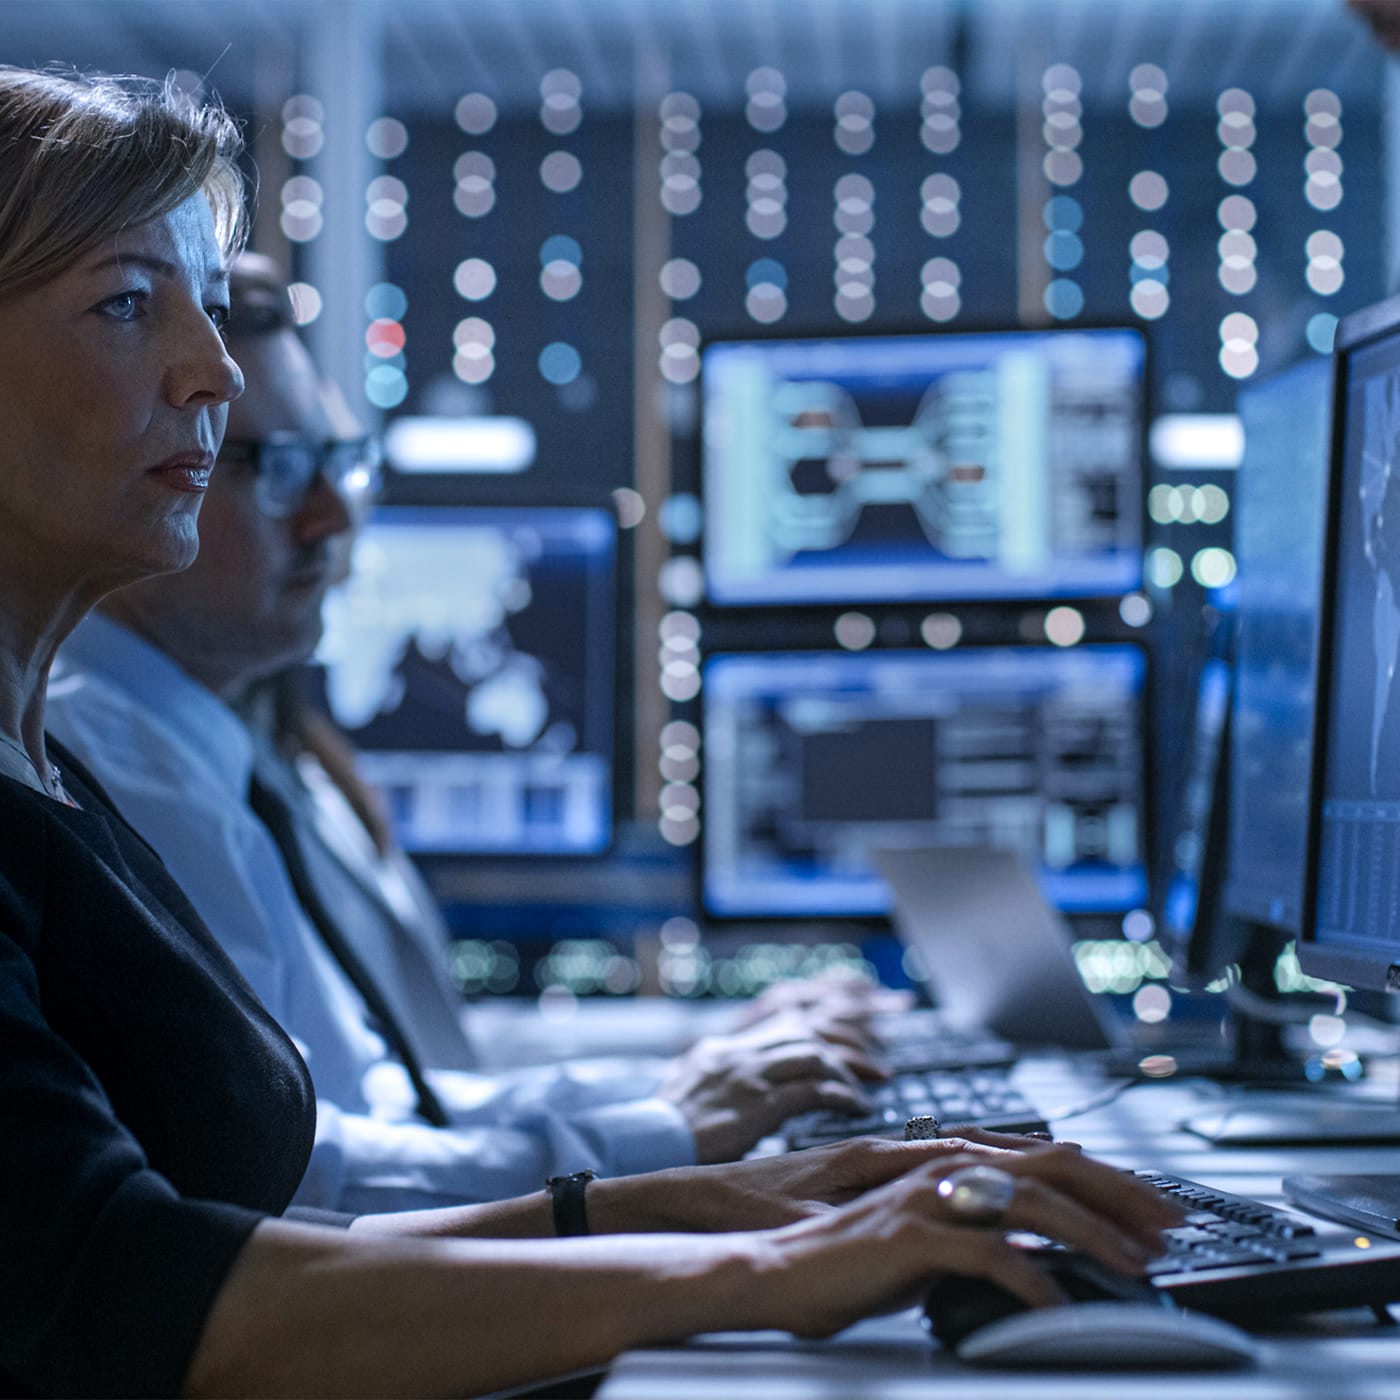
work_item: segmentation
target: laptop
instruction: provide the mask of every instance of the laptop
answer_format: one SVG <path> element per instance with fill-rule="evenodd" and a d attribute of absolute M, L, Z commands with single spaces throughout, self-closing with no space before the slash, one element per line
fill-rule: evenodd
<path fill-rule="evenodd" d="M 1048 1127 L 1039 1110 L 1012 1084 L 1009 1069 L 1023 1050 L 1040 1047 L 1104 1052 L 1127 1046 L 1127 1036 L 1112 1013 L 1087 990 L 1074 962 L 1069 931 L 1059 914 L 1046 904 L 1035 878 L 1013 852 L 966 847 L 896 849 L 872 854 L 893 894 L 893 924 L 904 945 L 917 951 L 936 1008 L 930 1013 L 897 1013 L 915 1023 L 920 1041 L 901 1040 L 880 1023 L 874 1028 L 892 1077 L 869 1090 L 870 1111 L 854 1116 L 821 1110 L 798 1115 L 784 1123 L 779 1133 L 791 1150 L 809 1147 L 859 1134 L 902 1135 L 907 1118 L 923 1116 L 1007 1132 L 1044 1131 Z"/>
<path fill-rule="evenodd" d="M 1086 988 L 1071 951 L 1072 935 L 1061 914 L 1046 903 L 1035 877 L 1016 852 L 982 847 L 924 847 L 876 851 L 873 858 L 892 891 L 894 928 L 903 945 L 915 950 L 940 1017 L 952 1035 L 994 1035 L 1020 1048 L 1049 1046 L 1078 1050 L 1130 1049 L 1127 1031 L 1109 1007 Z"/>

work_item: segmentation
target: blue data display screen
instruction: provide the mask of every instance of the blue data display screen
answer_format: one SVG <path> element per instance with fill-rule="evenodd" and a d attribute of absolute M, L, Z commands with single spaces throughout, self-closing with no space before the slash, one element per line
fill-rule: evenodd
<path fill-rule="evenodd" d="M 1340 943 L 1374 952 L 1382 962 L 1400 960 L 1400 688 L 1396 675 L 1400 657 L 1400 336 L 1393 336 L 1349 355 L 1341 472 L 1333 478 L 1340 515 L 1336 553 L 1333 650 L 1328 681 L 1330 698 L 1322 789 L 1314 937 L 1318 944 Z"/>
<path fill-rule="evenodd" d="M 708 598 L 723 605 L 1118 595 L 1140 585 L 1142 568 L 1144 342 L 1138 333 L 1126 330 L 1059 331 L 712 343 L 702 353 L 705 564 Z"/>
<path fill-rule="evenodd" d="M 1225 904 L 1236 915 L 1296 934 L 1301 926 L 1314 729 L 1320 591 L 1328 466 L 1332 372 L 1330 359 L 1319 357 L 1241 391 L 1237 404 L 1246 440 L 1235 492 L 1234 548 L 1238 564 L 1235 696 L 1230 737 L 1230 775 Z"/>
<path fill-rule="evenodd" d="M 357 538 L 350 580 L 327 600 L 325 634 L 316 659 L 323 667 L 330 713 L 361 751 L 361 772 L 386 795 L 398 839 L 409 852 L 534 854 L 599 852 L 611 842 L 615 629 L 615 525 L 609 514 L 598 510 L 381 508 Z"/>
<path fill-rule="evenodd" d="M 1142 833 L 1142 699 L 1146 664 L 1138 648 L 1084 645 L 1075 649 L 1028 648 L 930 652 L 738 654 L 713 656 L 706 665 L 703 685 L 705 830 L 703 892 L 707 909 L 723 916 L 868 916 L 889 912 L 889 893 L 869 852 L 892 847 L 988 845 L 1018 850 L 1038 872 L 1047 897 L 1065 911 L 1130 910 L 1148 895 Z"/>

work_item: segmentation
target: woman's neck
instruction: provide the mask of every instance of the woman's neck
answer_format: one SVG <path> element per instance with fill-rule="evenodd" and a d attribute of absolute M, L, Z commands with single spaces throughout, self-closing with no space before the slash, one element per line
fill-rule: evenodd
<path fill-rule="evenodd" d="M 0 566 L 0 736 L 22 747 L 43 774 L 48 768 L 43 739 L 47 677 L 59 646 L 102 593 L 90 587 L 36 588 L 32 581 Z"/>
<path fill-rule="evenodd" d="M 49 758 L 45 741 L 45 712 L 48 675 L 60 644 L 85 613 L 87 608 L 73 606 L 28 612 L 17 606 L 13 596 L 0 593 L 0 678 L 0 772 L 69 807 L 77 805 L 67 793 L 61 775 Z"/>
<path fill-rule="evenodd" d="M 43 738 L 47 677 L 56 647 L 15 651 L 3 641 L 4 626 L 3 609 L 0 609 L 0 736 L 20 745 L 36 760 L 44 759 Z"/>

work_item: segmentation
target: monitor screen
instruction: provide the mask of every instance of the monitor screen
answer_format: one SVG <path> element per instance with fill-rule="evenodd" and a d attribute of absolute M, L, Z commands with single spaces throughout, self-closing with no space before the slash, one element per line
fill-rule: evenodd
<path fill-rule="evenodd" d="M 1333 372 L 1330 358 L 1316 357 L 1240 391 L 1237 404 L 1246 440 L 1235 491 L 1234 548 L 1239 569 L 1237 586 L 1236 680 L 1229 746 L 1229 810 L 1224 905 L 1233 914 L 1295 936 L 1301 926 L 1308 829 L 1307 797 L 1311 766 L 1316 685 L 1318 601 L 1321 578 Z"/>
<path fill-rule="evenodd" d="M 361 773 L 385 794 L 398 839 L 412 853 L 594 853 L 611 842 L 615 607 L 615 524 L 608 512 L 590 509 L 395 508 L 378 509 L 356 541 L 351 578 L 327 600 L 325 634 L 319 650 L 329 711 L 360 751 Z"/>
<path fill-rule="evenodd" d="M 1362 987 L 1393 989 L 1400 964 L 1400 686 L 1395 675 L 1400 658 L 1400 298 L 1345 318 L 1338 328 L 1336 407 L 1340 420 L 1333 433 L 1321 654 L 1321 685 L 1313 795 L 1313 887 L 1299 951 L 1305 972 Z"/>
<path fill-rule="evenodd" d="M 704 563 L 709 601 L 719 605 L 816 604 L 1118 595 L 1139 586 L 1142 566 L 1144 342 L 1135 330 L 1061 330 L 713 342 L 702 352 Z"/>
<path fill-rule="evenodd" d="M 889 894 L 869 852 L 901 846 L 987 845 L 1019 850 L 1038 871 L 1047 897 L 1064 910 L 1127 910 L 1146 899 L 1142 804 L 1144 656 L 1135 646 L 1089 645 L 1065 650 L 1035 647 L 933 652 L 721 654 L 707 661 L 703 681 L 705 830 L 702 887 L 707 910 L 718 916 L 872 916 L 889 912 Z"/>

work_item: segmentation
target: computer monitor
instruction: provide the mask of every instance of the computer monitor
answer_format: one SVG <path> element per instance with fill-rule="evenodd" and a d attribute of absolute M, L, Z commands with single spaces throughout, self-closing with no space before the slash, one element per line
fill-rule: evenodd
<path fill-rule="evenodd" d="M 1400 657 L 1400 616 L 1396 572 L 1400 565 L 1400 297 L 1343 317 L 1335 339 L 1333 411 L 1318 653 L 1317 713 L 1309 806 L 1310 824 L 1299 960 L 1305 974 L 1379 992 L 1400 990 L 1400 701 L 1394 677 Z M 1307 1209 L 1391 1236 L 1400 1233 L 1400 1175 L 1376 1174 L 1360 1178 L 1312 1175 L 1284 1178 L 1285 1196 Z M 1400 1141 L 1400 1119 L 1392 1100 L 1358 1105 L 1352 1116 L 1361 1133 Z M 1332 1141 L 1347 1139 L 1333 1129 Z"/>
<path fill-rule="evenodd" d="M 1145 347 L 1142 336 L 1131 329 L 1058 329 L 1051 330 L 715 341 L 702 350 L 704 566 L 708 600 L 717 605 L 837 604 L 882 601 L 1115 596 L 1139 586 L 1142 568 Z"/>
<path fill-rule="evenodd" d="M 889 894 L 870 852 L 906 846 L 987 845 L 1018 850 L 1036 870 L 1048 901 L 1067 911 L 1123 911 L 1145 903 L 1147 887 L 1142 824 L 1144 654 L 1132 645 L 1084 645 L 1067 649 L 1040 647 L 848 653 L 719 654 L 708 660 L 703 675 L 704 789 L 703 899 L 709 913 L 724 917 L 878 916 L 890 912 Z"/>
<path fill-rule="evenodd" d="M 1221 902 L 1232 820 L 1248 819 L 1248 811 L 1238 815 L 1233 799 L 1234 775 L 1229 760 L 1236 707 L 1238 616 L 1228 607 L 1207 608 L 1206 643 L 1197 674 L 1178 787 L 1175 794 L 1157 912 L 1158 938 L 1172 960 L 1173 981 L 1192 987 L 1223 990 L 1231 1016 L 1220 1018 L 1219 1038 L 1204 1044 L 1183 1040 L 1171 1052 L 1178 1072 L 1257 1084 L 1295 1084 L 1308 1079 L 1308 1063 L 1286 1047 L 1280 1023 L 1262 1004 L 1279 1000 L 1275 971 L 1278 949 L 1272 930 L 1233 915 Z M 1272 1141 L 1315 1141 L 1315 1126 L 1293 1106 L 1264 1125 L 1258 1117 L 1250 1119 L 1249 1132 L 1267 1131 Z M 1188 1120 L 1187 1128 L 1220 1143 L 1243 1128 L 1235 1117 Z M 1222 979 L 1233 968 L 1229 983 Z"/>
<path fill-rule="evenodd" d="M 1244 452 L 1234 491 L 1234 550 L 1237 560 L 1234 700 L 1230 723 L 1227 846 L 1222 903 L 1227 914 L 1296 938 L 1302 923 L 1317 670 L 1318 605 L 1326 508 L 1333 372 L 1330 357 L 1315 357 L 1240 390 L 1236 405 L 1244 431 Z"/>
<path fill-rule="evenodd" d="M 356 541 L 351 579 L 327 600 L 325 634 L 318 653 L 329 711 L 360 751 L 360 772 L 386 795 L 397 838 L 414 853 L 583 854 L 602 852 L 611 842 L 615 630 L 615 525 L 610 513 L 595 509 L 494 509 L 391 507 L 377 510 Z"/>
<path fill-rule="evenodd" d="M 1319 654 L 1321 679 L 1311 798 L 1313 822 L 1309 876 L 1299 957 L 1305 973 L 1359 988 L 1400 991 L 1400 689 L 1395 672 L 1400 661 L 1400 297 L 1345 317 L 1337 328 L 1334 415 Z"/>

